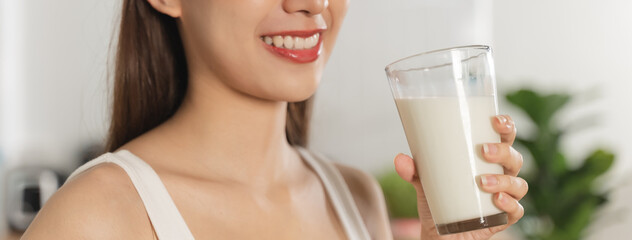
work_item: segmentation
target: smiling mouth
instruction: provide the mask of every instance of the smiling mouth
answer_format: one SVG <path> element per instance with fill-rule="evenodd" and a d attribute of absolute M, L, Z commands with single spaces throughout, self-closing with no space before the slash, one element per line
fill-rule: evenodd
<path fill-rule="evenodd" d="M 311 49 L 315 47 L 319 43 L 320 37 L 320 33 L 316 33 L 308 37 L 290 36 L 275 35 L 271 36 L 262 36 L 261 39 L 267 44 L 274 47 L 292 50 L 296 50 Z"/>
<path fill-rule="evenodd" d="M 260 37 L 263 46 L 268 50 L 275 55 L 291 61 L 295 63 L 307 63 L 316 61 L 320 56 L 323 43 L 322 34 L 322 30 L 314 30 L 312 31 L 295 31 L 267 34 Z"/>

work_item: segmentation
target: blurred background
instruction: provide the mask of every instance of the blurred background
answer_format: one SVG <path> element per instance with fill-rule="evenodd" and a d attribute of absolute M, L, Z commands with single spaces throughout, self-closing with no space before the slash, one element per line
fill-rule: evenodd
<path fill-rule="evenodd" d="M 588 211 L 583 208 L 562 213 L 571 218 L 573 212 L 589 212 L 586 222 L 559 231 L 580 233 L 561 238 L 556 229 L 573 220 L 561 218 L 535 207 L 531 217 L 502 238 L 509 239 L 622 239 L 627 239 L 626 233 L 632 225 L 632 212 L 627 203 L 632 197 L 632 142 L 628 139 L 632 131 L 632 93 L 632 19 L 632 0 L 534 0 L 530 1 L 508 0 L 405 0 L 389 1 L 364 0 L 351 2 L 348 14 L 316 97 L 309 146 L 340 162 L 363 169 L 379 178 L 387 194 L 391 193 L 388 177 L 392 169 L 392 159 L 399 152 L 410 153 L 383 69 L 389 63 L 415 53 L 461 45 L 484 44 L 493 46 L 501 112 L 513 115 L 522 138 L 532 139 L 539 126 L 533 123 L 524 109 L 505 100 L 505 95 L 527 88 L 543 97 L 555 94 L 569 96 L 570 100 L 550 119 L 559 128 L 582 125 L 566 132 L 559 140 L 559 151 L 564 154 L 568 175 L 575 183 L 585 179 L 590 193 L 603 199 Z M 108 126 L 109 61 L 113 53 L 111 42 L 115 37 L 121 1 L 74 0 L 58 1 L 36 0 L 0 0 L 0 168 L 2 177 L 0 233 L 9 232 L 8 216 L 12 216 L 12 184 L 23 179 L 11 175 L 25 168 L 39 176 L 48 169 L 61 176 L 69 173 L 90 156 L 94 145 L 102 142 Z M 521 148 L 526 159 L 524 175 L 537 183 L 544 166 L 531 158 L 536 154 Z M 598 162 L 611 161 L 600 171 L 584 175 L 578 170 L 599 168 L 586 165 L 596 148 L 607 152 Z"/>

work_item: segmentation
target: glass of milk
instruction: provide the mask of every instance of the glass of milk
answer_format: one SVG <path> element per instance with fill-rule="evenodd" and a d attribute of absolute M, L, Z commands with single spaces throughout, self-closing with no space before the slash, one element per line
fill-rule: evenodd
<path fill-rule="evenodd" d="M 477 183 L 482 174 L 503 174 L 502 166 L 486 162 L 482 158 L 481 151 L 483 143 L 500 143 L 499 134 L 492 128 L 492 118 L 498 114 L 494 66 L 490 46 L 464 46 L 427 52 L 402 59 L 387 66 L 386 71 L 393 95 L 431 212 L 438 231 L 441 235 L 468 231 L 507 224 L 507 215 L 492 203 L 492 194 L 482 191 Z"/>

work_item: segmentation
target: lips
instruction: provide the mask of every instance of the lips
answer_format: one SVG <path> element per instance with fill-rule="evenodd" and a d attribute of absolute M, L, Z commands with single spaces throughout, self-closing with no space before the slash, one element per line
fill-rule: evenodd
<path fill-rule="evenodd" d="M 322 29 L 306 31 L 289 31 L 266 34 L 260 37 L 265 48 L 269 50 L 273 54 L 296 63 L 308 63 L 317 60 L 321 53 L 322 41 Z"/>

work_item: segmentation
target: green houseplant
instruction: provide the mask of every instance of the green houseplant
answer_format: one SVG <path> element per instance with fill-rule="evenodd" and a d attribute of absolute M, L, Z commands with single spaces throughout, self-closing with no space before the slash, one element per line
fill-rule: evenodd
<path fill-rule="evenodd" d="M 391 227 L 395 240 L 405 240 L 418 239 L 421 231 L 421 224 L 418 218 L 416 191 L 412 185 L 404 180 L 392 169 L 378 176 L 378 181 L 384 194 L 387 207 L 391 219 Z"/>
<path fill-rule="evenodd" d="M 534 130 L 525 137 L 519 132 L 516 142 L 518 146 L 524 147 L 533 160 L 533 171 L 520 174 L 529 184 L 529 192 L 522 201 L 525 208 L 525 216 L 518 224 L 526 239 L 559 240 L 574 240 L 583 238 L 583 231 L 593 219 L 596 210 L 607 201 L 607 193 L 598 193 L 595 187 L 595 180 L 609 169 L 614 161 L 614 154 L 602 149 L 596 149 L 586 157 L 578 168 L 570 168 L 565 155 L 561 152 L 560 145 L 563 136 L 570 133 L 571 128 L 565 128 L 557 124 L 554 117 L 571 100 L 571 96 L 567 94 L 556 94 L 542 95 L 532 90 L 524 89 L 506 95 L 507 101 L 525 113 L 535 126 Z"/>
<path fill-rule="evenodd" d="M 388 210 L 391 218 L 399 219 L 406 218 L 418 218 L 416 195 L 416 191 L 412 185 L 404 180 L 393 170 L 392 170 L 378 177 L 378 181 L 383 191 Z"/>

